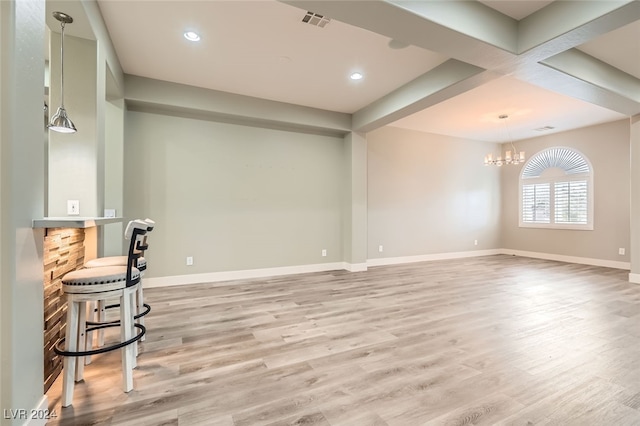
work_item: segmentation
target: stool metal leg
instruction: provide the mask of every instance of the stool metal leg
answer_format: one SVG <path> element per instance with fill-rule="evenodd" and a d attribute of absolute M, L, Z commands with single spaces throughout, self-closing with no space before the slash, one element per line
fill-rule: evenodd
<path fill-rule="evenodd" d="M 136 311 L 134 311 L 138 314 L 144 310 L 144 306 L 143 305 L 144 301 L 143 294 L 143 290 L 142 279 L 141 281 L 138 285 L 138 289 L 136 293 Z M 144 316 L 141 317 L 137 319 L 138 323 L 139 324 L 144 326 Z M 145 341 L 145 336 L 141 337 L 141 341 Z"/>
<path fill-rule="evenodd" d="M 106 300 L 101 299 L 97 303 L 97 321 L 101 323 L 105 322 L 106 318 Z M 98 329 L 97 332 L 97 346 L 100 347 L 104 346 L 104 329 Z"/>
<path fill-rule="evenodd" d="M 78 334 L 78 304 L 74 301 L 72 296 L 68 295 L 67 320 L 66 328 L 65 351 L 77 351 L 77 347 L 76 342 Z M 74 387 L 74 382 L 76 358 L 74 357 L 65 356 L 63 360 L 63 381 L 62 402 L 62 406 L 66 407 L 72 404 Z"/>

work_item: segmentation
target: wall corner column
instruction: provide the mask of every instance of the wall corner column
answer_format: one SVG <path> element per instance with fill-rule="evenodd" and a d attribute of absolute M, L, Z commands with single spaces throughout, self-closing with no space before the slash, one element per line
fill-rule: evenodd
<path fill-rule="evenodd" d="M 631 270 L 629 276 L 629 281 L 635 283 L 640 284 L 640 115 L 631 117 L 630 122 L 630 195 L 630 252 Z"/>
<path fill-rule="evenodd" d="M 4 413 L 0 418 L 1 425 L 44 424 L 44 420 L 29 420 L 28 415 L 32 409 L 47 408 L 43 387 L 43 285 L 42 230 L 32 229 L 32 220 L 44 216 L 44 200 L 44 82 L 45 0 L 12 0 L 0 2 L 0 243 L 0 409 Z"/>
<path fill-rule="evenodd" d="M 345 163 L 345 189 L 343 223 L 343 257 L 346 269 L 353 272 L 367 270 L 367 234 L 368 230 L 367 219 L 367 142 L 364 133 L 351 132 L 344 137 Z"/>

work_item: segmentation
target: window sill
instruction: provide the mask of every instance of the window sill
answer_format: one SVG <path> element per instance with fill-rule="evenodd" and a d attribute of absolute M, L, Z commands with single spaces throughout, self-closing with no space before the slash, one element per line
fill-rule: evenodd
<path fill-rule="evenodd" d="M 546 224 L 538 223 L 520 223 L 519 226 L 521 228 L 535 228 L 540 229 L 563 230 L 593 231 L 593 224 L 577 224 L 573 225 L 567 224 L 552 224 L 544 223 Z"/>

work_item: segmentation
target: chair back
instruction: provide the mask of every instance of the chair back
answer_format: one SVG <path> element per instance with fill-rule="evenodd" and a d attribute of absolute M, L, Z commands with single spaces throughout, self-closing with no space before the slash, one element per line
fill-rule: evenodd
<path fill-rule="evenodd" d="M 127 287 L 137 284 L 139 281 L 139 277 L 132 277 L 132 268 L 136 267 L 138 258 L 142 256 L 143 251 L 139 248 L 148 229 L 148 225 L 145 221 L 139 220 L 131 220 L 128 224 L 125 230 L 125 238 L 130 240 L 127 258 Z"/>

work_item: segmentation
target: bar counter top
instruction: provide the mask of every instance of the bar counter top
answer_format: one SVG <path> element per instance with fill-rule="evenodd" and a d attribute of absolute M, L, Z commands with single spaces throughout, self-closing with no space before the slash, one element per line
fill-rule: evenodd
<path fill-rule="evenodd" d="M 123 217 L 83 217 L 70 216 L 66 217 L 47 217 L 40 219 L 34 219 L 32 227 L 35 228 L 89 228 L 112 223 L 118 223 L 123 221 Z"/>

